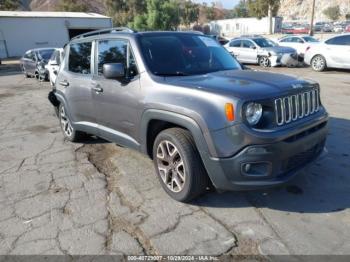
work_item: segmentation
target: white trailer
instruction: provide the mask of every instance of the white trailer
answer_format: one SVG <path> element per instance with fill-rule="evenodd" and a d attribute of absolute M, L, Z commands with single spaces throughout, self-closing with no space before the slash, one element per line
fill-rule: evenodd
<path fill-rule="evenodd" d="M 19 11 L 0 11 L 0 58 L 13 57 L 18 57 L 23 55 L 27 49 L 50 47 L 62 47 L 73 37 L 79 34 L 94 30 L 102 29 L 112 27 L 112 21 L 109 17 L 93 13 L 65 12 L 41 12 Z"/>
<path fill-rule="evenodd" d="M 212 33 L 220 35 L 226 37 L 232 37 L 241 35 L 264 34 L 269 34 L 269 17 L 265 17 L 261 19 L 253 18 L 245 18 L 227 19 L 221 20 L 211 21 L 209 25 Z M 283 18 L 279 17 L 273 17 L 272 21 L 273 23 L 272 25 L 273 33 L 277 33 L 281 32 Z"/>

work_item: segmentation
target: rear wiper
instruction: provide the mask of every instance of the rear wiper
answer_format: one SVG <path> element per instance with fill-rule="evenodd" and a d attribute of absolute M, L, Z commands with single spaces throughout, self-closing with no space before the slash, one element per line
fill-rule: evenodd
<path fill-rule="evenodd" d="M 160 72 L 162 73 L 155 72 L 156 75 L 161 76 L 189 76 L 190 74 L 184 72 L 178 71 L 174 72 L 170 72 L 168 73 Z"/>

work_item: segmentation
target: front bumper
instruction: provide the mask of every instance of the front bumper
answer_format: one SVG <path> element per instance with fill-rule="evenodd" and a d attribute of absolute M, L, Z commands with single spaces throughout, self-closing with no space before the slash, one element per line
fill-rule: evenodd
<path fill-rule="evenodd" d="M 304 167 L 312 162 L 320 156 L 324 150 L 328 129 L 327 121 L 324 121 L 308 129 L 303 131 L 297 135 L 294 135 L 277 142 L 261 144 L 253 144 L 246 147 L 233 156 L 228 158 L 214 158 L 210 157 L 205 165 L 209 175 L 215 187 L 221 190 L 251 190 L 270 187 L 285 183 L 294 177 Z"/>

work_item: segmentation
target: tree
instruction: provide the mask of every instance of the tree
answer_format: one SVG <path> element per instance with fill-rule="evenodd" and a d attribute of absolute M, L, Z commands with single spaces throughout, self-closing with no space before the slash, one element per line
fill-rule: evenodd
<path fill-rule="evenodd" d="M 180 23 L 180 11 L 179 2 L 176 0 L 146 0 L 146 12 L 136 15 L 133 20 L 128 24 L 138 30 L 176 30 Z"/>
<path fill-rule="evenodd" d="M 280 0 L 248 0 L 248 12 L 250 16 L 252 16 L 256 17 L 260 19 L 267 16 L 269 17 L 269 33 L 272 34 L 272 17 L 277 15 L 278 11 L 280 7 Z"/>
<path fill-rule="evenodd" d="M 16 10 L 20 7 L 20 0 L 0 0 L 0 10 L 7 10 L 11 11 Z"/>
<path fill-rule="evenodd" d="M 240 1 L 234 8 L 229 15 L 231 19 L 232 18 L 242 18 L 247 17 L 249 16 L 248 12 L 248 8 L 245 0 L 240 0 Z"/>
<path fill-rule="evenodd" d="M 191 23 L 198 21 L 199 15 L 199 9 L 198 5 L 193 3 L 190 1 L 185 1 L 181 7 L 181 23 L 185 25 L 189 28 Z"/>
<path fill-rule="evenodd" d="M 339 18 L 341 14 L 340 15 L 340 10 L 339 6 L 332 6 L 330 7 L 329 7 L 323 11 L 323 14 L 327 16 L 330 19 L 334 21 L 339 19 Z"/>
<path fill-rule="evenodd" d="M 82 1 L 76 0 L 60 0 L 57 7 L 56 6 L 56 11 L 76 12 L 87 12 L 89 9 L 89 5 L 86 3 Z"/>

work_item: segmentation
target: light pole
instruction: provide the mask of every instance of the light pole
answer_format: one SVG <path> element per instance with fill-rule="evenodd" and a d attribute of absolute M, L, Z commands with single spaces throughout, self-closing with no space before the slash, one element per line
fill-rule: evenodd
<path fill-rule="evenodd" d="M 312 10 L 311 14 L 312 12 L 311 17 L 310 28 L 309 35 L 312 36 L 313 36 L 314 32 L 313 27 L 314 27 L 313 23 L 314 25 L 314 17 L 315 5 L 315 1 L 317 0 L 313 0 L 312 5 Z"/>

